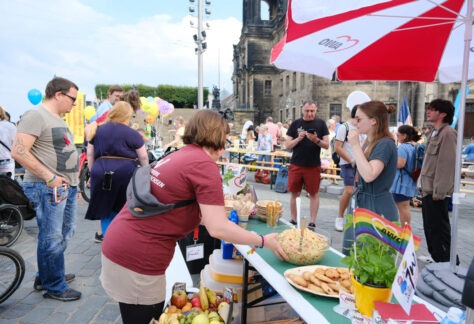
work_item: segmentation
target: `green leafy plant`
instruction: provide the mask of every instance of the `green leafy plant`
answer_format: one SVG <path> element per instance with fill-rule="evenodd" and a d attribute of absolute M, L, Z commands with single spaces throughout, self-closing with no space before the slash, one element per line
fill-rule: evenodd
<path fill-rule="evenodd" d="M 351 250 L 349 255 L 344 257 L 340 262 L 352 269 L 355 279 L 362 284 L 378 287 L 391 288 L 394 279 L 397 271 L 396 262 L 396 251 L 388 245 L 382 242 L 373 236 L 366 234 L 361 234 L 356 238 L 355 251 Z M 352 218 L 349 214 L 348 221 L 345 226 L 352 226 Z"/>
<path fill-rule="evenodd" d="M 225 173 L 222 175 L 223 181 L 226 186 L 229 186 L 229 180 L 233 179 L 234 178 L 234 174 L 232 169 L 226 169 Z"/>

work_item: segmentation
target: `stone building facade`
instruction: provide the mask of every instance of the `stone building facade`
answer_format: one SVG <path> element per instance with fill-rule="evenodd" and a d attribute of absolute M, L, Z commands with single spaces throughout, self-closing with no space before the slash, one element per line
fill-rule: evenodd
<path fill-rule="evenodd" d="M 406 95 L 415 127 L 425 124 L 425 105 L 435 98 L 445 98 L 453 101 L 461 84 L 451 84 L 408 82 L 387 82 L 383 81 L 343 82 L 331 80 L 308 74 L 278 69 L 270 62 L 271 49 L 284 34 L 287 0 L 243 0 L 242 32 L 238 44 L 234 45 L 233 99 L 231 107 L 234 111 L 236 129 L 242 126 L 245 121 L 250 119 L 257 124 L 263 122 L 268 115 L 278 121 L 293 120 L 300 117 L 300 110 L 305 100 L 311 99 L 318 103 L 318 117 L 326 120 L 333 115 L 340 115 L 343 121 L 350 117 L 350 109 L 345 106 L 347 97 L 352 91 L 361 90 L 372 98 L 397 106 Z M 465 130 L 464 137 L 474 136 L 474 93 L 467 98 Z M 390 117 L 390 126 L 396 126 L 397 115 L 393 113 Z"/>

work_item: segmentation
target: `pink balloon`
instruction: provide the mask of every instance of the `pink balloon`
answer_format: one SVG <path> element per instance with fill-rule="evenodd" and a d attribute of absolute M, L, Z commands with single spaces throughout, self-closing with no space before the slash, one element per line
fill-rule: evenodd
<path fill-rule="evenodd" d="M 159 98 L 158 103 L 160 114 L 169 114 L 171 112 L 171 108 L 169 103 L 166 101 L 162 99 L 160 99 Z"/>

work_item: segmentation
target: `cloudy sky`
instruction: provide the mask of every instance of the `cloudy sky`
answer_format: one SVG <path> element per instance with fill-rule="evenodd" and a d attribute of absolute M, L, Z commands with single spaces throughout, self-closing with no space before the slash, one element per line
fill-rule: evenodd
<path fill-rule="evenodd" d="M 44 93 L 45 84 L 55 75 L 66 77 L 78 84 L 81 91 L 85 92 L 88 100 L 95 98 L 94 90 L 95 84 L 143 84 L 151 86 L 162 84 L 197 86 L 197 56 L 194 52 L 195 45 L 192 37 L 196 30 L 190 27 L 189 0 L 40 0 L 0 0 L 0 105 L 10 112 L 14 121 L 25 111 L 33 107 L 27 99 L 27 92 L 32 89 L 37 89 Z M 241 31 L 242 1 L 232 0 L 211 0 L 211 15 L 205 19 L 211 27 L 206 31 L 208 48 L 204 55 L 204 86 L 211 88 L 215 85 L 228 92 L 232 92 L 232 45 L 238 42 Z"/>

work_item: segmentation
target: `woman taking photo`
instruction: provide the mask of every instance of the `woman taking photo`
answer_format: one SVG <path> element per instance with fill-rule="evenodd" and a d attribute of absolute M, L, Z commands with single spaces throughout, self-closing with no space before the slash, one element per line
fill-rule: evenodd
<path fill-rule="evenodd" d="M 109 227 L 107 237 L 102 246 L 102 270 L 100 278 L 106 293 L 119 302 L 120 312 L 124 323 L 149 323 L 152 318 L 158 318 L 163 310 L 166 292 L 165 271 L 173 258 L 176 242 L 194 230 L 200 224 L 204 225 L 212 237 L 236 244 L 244 244 L 268 248 L 280 259 L 287 258 L 278 242 L 276 233 L 263 236 L 247 231 L 228 220 L 225 210 L 221 176 L 216 162 L 224 150 L 229 129 L 227 122 L 219 113 L 208 110 L 201 110 L 194 114 L 186 127 L 183 140 L 186 145 L 178 151 L 169 155 L 156 164 L 151 171 L 151 193 L 162 203 L 175 203 L 179 201 L 196 200 L 190 204 L 155 216 L 139 218 L 133 215 L 126 204 Z"/>
<path fill-rule="evenodd" d="M 398 221 L 398 212 L 390 190 L 397 168 L 397 148 L 388 127 L 389 118 L 388 114 L 397 110 L 392 106 L 387 107 L 384 103 L 377 101 L 369 101 L 359 106 L 356 112 L 355 118 L 357 122 L 357 130 L 350 131 L 348 135 L 348 141 L 353 149 L 353 154 L 357 170 L 355 187 L 354 200 L 350 207 L 359 207 L 368 209 L 380 215 L 391 221 Z M 344 232 L 343 253 L 348 254 L 352 246 L 354 237 L 353 226 Z M 359 134 L 366 134 L 367 138 L 362 147 L 359 141 Z"/>
<path fill-rule="evenodd" d="M 415 165 L 415 145 L 421 138 L 421 136 L 414 127 L 407 125 L 403 125 L 398 128 L 397 135 L 398 142 L 400 143 L 398 150 L 397 171 L 390 191 L 391 191 L 395 202 L 399 212 L 400 222 L 402 226 L 406 223 L 410 224 L 411 219 L 410 208 L 410 200 L 417 194 L 416 183 L 412 177 L 412 173 Z"/>

